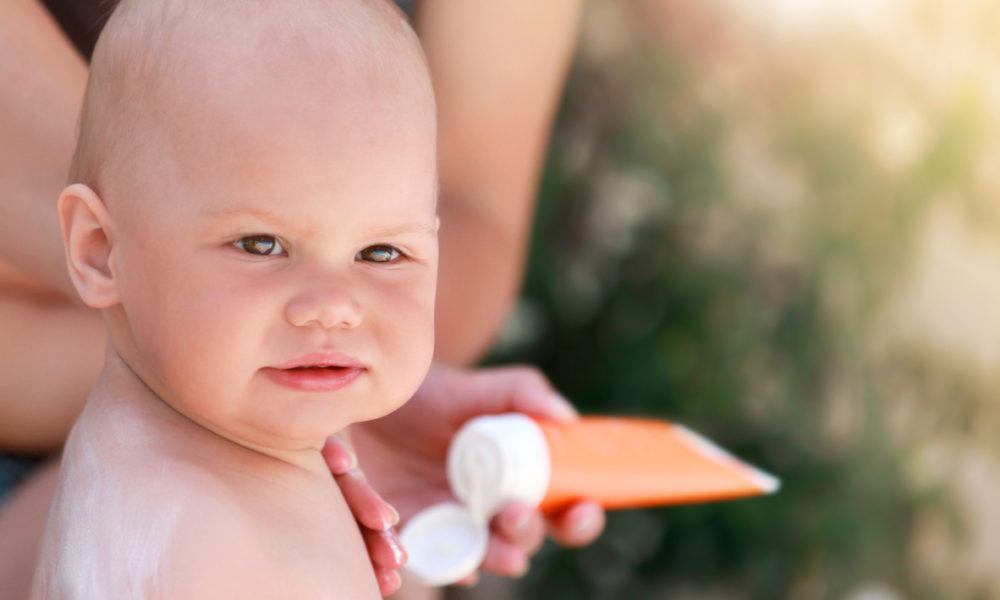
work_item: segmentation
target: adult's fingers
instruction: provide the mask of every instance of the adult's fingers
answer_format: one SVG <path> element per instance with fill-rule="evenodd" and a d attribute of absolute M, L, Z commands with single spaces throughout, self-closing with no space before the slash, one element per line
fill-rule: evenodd
<path fill-rule="evenodd" d="M 374 566 L 392 570 L 400 569 L 407 561 L 407 555 L 396 533 L 391 528 L 384 531 L 379 531 L 368 529 L 362 529 L 362 535 L 371 560 Z"/>
<path fill-rule="evenodd" d="M 339 439 L 332 437 L 327 439 L 322 450 L 322 454 L 356 520 L 365 527 L 377 530 L 384 530 L 396 524 L 399 519 L 398 512 L 381 497 L 371 486 L 357 467 L 357 460 L 355 454 L 344 447 Z"/>
<path fill-rule="evenodd" d="M 455 583 L 455 585 L 466 587 L 474 587 L 479 581 L 479 575 L 478 571 L 470 574 Z"/>
<path fill-rule="evenodd" d="M 569 547 L 585 546 L 593 542 L 603 530 L 605 525 L 605 512 L 599 504 L 591 501 L 580 501 L 558 514 L 549 519 L 548 524 L 549 533 L 559 544 Z"/>
<path fill-rule="evenodd" d="M 498 536 L 490 536 L 487 552 L 480 568 L 498 575 L 517 578 L 523 576 L 527 571 L 529 564 L 527 553 L 517 545 L 506 541 Z"/>
<path fill-rule="evenodd" d="M 402 580 L 397 570 L 376 567 L 375 570 L 376 579 L 382 596 L 392 596 L 401 586 Z"/>
<path fill-rule="evenodd" d="M 522 508 L 512 503 L 492 523 L 497 534 L 490 537 L 487 553 L 482 565 L 482 569 L 502 576 L 521 577 L 527 572 L 530 558 L 537 550 L 542 538 L 535 530 L 536 526 L 530 522 L 540 517 L 533 508 L 529 511 L 526 523 Z M 605 522 L 605 512 L 597 503 L 590 501 L 580 501 L 547 521 L 549 533 L 560 544 L 566 546 L 584 546 L 594 541 L 603 530 Z M 472 575 L 458 582 L 463 585 L 474 585 L 478 576 Z M 520 531 L 520 535 L 509 535 Z"/>
<path fill-rule="evenodd" d="M 357 467 L 357 460 L 356 455 L 352 450 L 348 448 L 344 440 L 337 436 L 330 436 L 326 441 L 321 451 L 321 453 L 329 469 L 334 476 L 346 474 L 350 470 Z"/>
<path fill-rule="evenodd" d="M 362 526 L 373 530 L 382 531 L 387 529 L 399 522 L 398 512 L 381 497 L 367 481 L 360 470 L 356 468 L 348 471 L 344 474 L 335 476 L 338 485 L 355 518 Z"/>
<path fill-rule="evenodd" d="M 401 578 L 398 571 L 405 564 L 406 552 L 392 527 L 399 521 L 398 513 L 370 486 L 357 466 L 356 455 L 338 438 L 330 437 L 321 451 L 327 465 L 337 482 L 354 517 L 362 527 L 361 531 L 375 574 L 381 596 L 391 596 L 401 587 Z"/>
<path fill-rule="evenodd" d="M 535 554 L 544 542 L 546 527 L 542 514 L 529 504 L 518 502 L 512 502 L 507 504 L 499 514 L 492 519 L 492 533 L 499 536 L 505 541 L 521 548 L 529 557 Z"/>
<path fill-rule="evenodd" d="M 495 414 L 507 412 L 519 412 L 538 417 L 559 421 L 569 421 L 578 418 L 578 414 L 570 402 L 557 392 L 544 374 L 536 368 L 528 366 L 511 366 L 469 372 L 463 375 L 469 378 L 466 399 L 462 406 L 465 416 L 470 417 L 482 414 Z"/>

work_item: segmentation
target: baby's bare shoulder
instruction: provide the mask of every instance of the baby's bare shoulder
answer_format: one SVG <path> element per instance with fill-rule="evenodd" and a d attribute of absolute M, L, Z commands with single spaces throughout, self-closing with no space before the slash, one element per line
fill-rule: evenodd
<path fill-rule="evenodd" d="M 298 587 L 299 578 L 287 576 L 285 560 L 274 553 L 265 528 L 251 507 L 242 502 L 240 494 L 234 494 L 216 481 L 200 481 L 196 473 L 181 485 L 200 484 L 196 502 L 188 502 L 160 558 L 160 572 L 157 576 L 155 597 L 169 598 L 190 597 L 222 598 L 229 597 L 281 597 Z"/>
<path fill-rule="evenodd" d="M 179 468 L 178 485 L 196 493 L 197 502 L 192 502 L 187 493 L 183 518 L 178 523 L 165 552 L 160 587 L 164 598 L 186 597 L 311 598 L 380 598 L 365 549 L 350 513 L 336 510 L 336 505 L 320 510 L 296 503 L 294 490 L 284 488 L 268 493 L 260 487 L 263 482 L 239 477 L 227 478 L 186 466 Z"/>
<path fill-rule="evenodd" d="M 54 517 L 50 521 L 42 578 L 44 589 L 81 592 L 63 596 L 86 597 L 138 596 L 152 598 L 218 597 L 277 598 L 379 598 L 378 590 L 365 547 L 351 513 L 332 479 L 299 476 L 293 468 L 266 468 L 260 461 L 237 459 L 223 447 L 206 448 L 158 440 L 153 434 L 140 437 L 145 443 L 119 448 L 93 442 L 109 436 L 92 436 L 83 428 L 71 446 Z"/>

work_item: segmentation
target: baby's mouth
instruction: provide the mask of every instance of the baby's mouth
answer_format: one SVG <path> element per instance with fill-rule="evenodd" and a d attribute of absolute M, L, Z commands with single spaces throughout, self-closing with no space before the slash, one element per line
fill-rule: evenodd
<path fill-rule="evenodd" d="M 287 368 L 266 368 L 262 370 L 271 380 L 285 387 L 300 391 L 313 392 L 333 391 L 348 385 L 364 373 L 366 369 L 362 366 L 340 365 L 301 365 Z"/>

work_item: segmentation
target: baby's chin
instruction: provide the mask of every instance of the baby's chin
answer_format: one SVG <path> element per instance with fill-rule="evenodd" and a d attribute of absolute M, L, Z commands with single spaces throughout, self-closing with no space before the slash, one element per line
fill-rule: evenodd
<path fill-rule="evenodd" d="M 216 386 L 212 393 L 205 393 L 204 386 L 186 386 L 177 398 L 162 397 L 163 401 L 198 425 L 240 445 L 265 452 L 269 450 L 292 451 L 307 449 L 321 449 L 327 438 L 353 424 L 377 419 L 393 412 L 410 399 L 422 380 L 413 372 L 404 373 L 388 382 L 375 373 L 365 372 L 347 384 L 330 391 L 307 391 L 290 387 L 304 382 L 280 383 L 263 376 L 237 393 L 233 393 L 234 386 Z"/>
<path fill-rule="evenodd" d="M 247 415 L 246 422 L 251 425 L 248 435 L 261 434 L 256 436 L 263 440 L 271 440 L 277 444 L 287 444 L 290 448 L 313 447 L 321 448 L 327 437 L 340 431 L 353 424 L 377 419 L 393 412 L 405 403 L 412 394 L 398 393 L 367 393 L 345 394 L 336 392 L 328 394 L 313 394 L 284 398 L 274 406 Z"/>

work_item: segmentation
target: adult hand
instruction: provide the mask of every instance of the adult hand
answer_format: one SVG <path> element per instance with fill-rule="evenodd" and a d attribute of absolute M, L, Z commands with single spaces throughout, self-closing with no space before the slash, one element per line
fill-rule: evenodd
<path fill-rule="evenodd" d="M 399 520 L 399 513 L 375 491 L 358 468 L 356 456 L 349 442 L 342 434 L 328 438 L 322 450 L 322 454 L 358 524 L 373 566 L 381 594 L 386 597 L 396 592 L 402 583 L 398 570 L 405 564 L 406 554 L 394 529 Z"/>
<path fill-rule="evenodd" d="M 449 442 L 464 422 L 477 415 L 516 412 L 557 421 L 573 420 L 578 417 L 571 405 L 555 391 L 545 377 L 535 369 L 527 367 L 511 367 L 471 370 L 435 365 L 422 386 L 408 403 L 391 415 L 369 422 L 356 424 L 351 427 L 352 440 L 371 484 L 397 507 L 404 520 L 427 506 L 452 498 L 446 477 L 445 460 Z M 546 529 L 558 543 L 569 546 L 585 545 L 593 541 L 604 528 L 604 512 L 595 502 L 578 502 L 546 521 L 538 510 L 524 503 L 509 503 L 491 522 L 489 546 L 482 568 L 497 574 L 518 577 L 526 572 L 529 560 L 544 540 Z M 371 489 L 348 500 L 357 512 L 377 513 L 381 500 Z M 459 583 L 473 585 L 478 577 L 472 575 Z"/>

